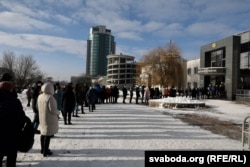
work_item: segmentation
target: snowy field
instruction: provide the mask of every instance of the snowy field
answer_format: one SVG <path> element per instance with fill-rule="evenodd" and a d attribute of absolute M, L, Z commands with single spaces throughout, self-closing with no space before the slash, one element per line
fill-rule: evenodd
<path fill-rule="evenodd" d="M 50 148 L 53 152 L 53 155 L 49 157 L 43 157 L 40 153 L 40 135 L 36 135 L 34 147 L 27 153 L 19 153 L 17 166 L 24 167 L 28 167 L 32 166 L 37 167 L 125 167 L 144 167 L 144 150 L 242 150 L 242 144 L 240 141 L 232 140 L 220 135 L 212 134 L 211 132 L 201 129 L 197 126 L 192 126 L 172 117 L 171 115 L 184 113 L 203 114 L 207 116 L 215 117 L 224 120 L 229 120 L 236 123 L 242 123 L 245 117 L 250 115 L 250 110 L 249 106 L 234 103 L 230 101 L 216 100 L 205 100 L 206 105 L 211 106 L 210 110 L 194 109 L 174 110 L 148 107 L 144 105 L 132 103 L 123 104 L 120 97 L 118 104 L 98 104 L 95 112 L 88 112 L 86 107 L 84 107 L 86 114 L 80 114 L 79 118 L 73 117 L 72 121 L 73 125 L 64 125 L 62 118 L 59 121 L 59 132 L 51 141 Z M 33 118 L 33 113 L 31 109 L 26 107 L 27 102 L 24 94 L 18 96 L 22 102 L 27 115 Z"/>

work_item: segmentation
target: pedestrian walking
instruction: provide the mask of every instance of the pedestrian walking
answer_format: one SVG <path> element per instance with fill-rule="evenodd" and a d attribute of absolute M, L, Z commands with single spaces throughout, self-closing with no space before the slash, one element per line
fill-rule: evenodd
<path fill-rule="evenodd" d="M 52 83 L 49 82 L 44 84 L 41 88 L 42 93 L 38 96 L 37 102 L 39 114 L 40 128 L 41 134 L 40 138 L 41 150 L 41 155 L 42 153 L 44 157 L 51 155 L 52 155 L 52 151 L 49 149 L 51 137 L 58 132 L 58 117 L 60 113 L 60 112 L 57 108 L 57 104 L 56 100 L 54 96 L 54 87 Z"/>

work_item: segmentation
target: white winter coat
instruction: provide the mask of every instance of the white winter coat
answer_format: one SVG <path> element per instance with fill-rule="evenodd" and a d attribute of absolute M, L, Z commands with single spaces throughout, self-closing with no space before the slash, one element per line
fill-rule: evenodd
<path fill-rule="evenodd" d="M 41 88 L 42 94 L 40 94 L 38 98 L 37 103 L 39 114 L 40 127 L 41 135 L 51 136 L 52 135 L 56 134 L 58 131 L 58 116 L 60 113 L 58 109 L 57 108 L 57 103 L 55 97 L 53 96 L 54 94 L 54 86 L 50 83 L 45 83 Z"/>

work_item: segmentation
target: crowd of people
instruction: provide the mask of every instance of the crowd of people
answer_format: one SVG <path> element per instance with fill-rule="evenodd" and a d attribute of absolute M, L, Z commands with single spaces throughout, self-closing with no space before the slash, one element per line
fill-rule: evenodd
<path fill-rule="evenodd" d="M 119 88 L 115 85 L 110 87 L 97 85 L 93 87 L 84 84 L 76 83 L 78 84 L 69 83 L 61 86 L 59 82 L 54 84 L 50 81 L 45 82 L 37 81 L 28 88 L 26 93 L 27 97 L 27 107 L 31 106 L 34 113 L 34 117 L 32 123 L 36 134 L 40 134 L 41 154 L 45 157 L 53 154 L 49 147 L 51 138 L 57 133 L 59 128 L 58 124 L 58 120 L 61 114 L 65 125 L 72 125 L 72 117 L 79 117 L 79 112 L 85 115 L 84 107 L 88 107 L 89 112 L 96 110 L 96 104 L 117 103 L 120 96 L 122 99 L 122 103 L 147 104 L 151 98 L 152 99 L 181 96 L 185 96 L 193 99 L 206 98 L 212 98 L 217 96 L 221 97 L 225 96 L 225 90 L 223 82 L 218 86 L 209 85 L 206 89 L 202 88 L 185 89 L 165 88 L 158 89 L 158 87 L 154 88 L 143 86 L 132 86 L 128 88 L 125 86 Z M 24 120 L 25 113 L 21 103 L 18 98 L 13 82 L 11 81 L 12 77 L 8 73 L 3 75 L 0 81 L 0 126 L 2 134 L 0 141 L 0 167 L 2 167 L 2 161 L 4 156 L 7 156 L 6 161 L 7 167 L 16 167 L 16 159 L 18 150 L 17 146 L 18 135 L 22 127 Z"/>

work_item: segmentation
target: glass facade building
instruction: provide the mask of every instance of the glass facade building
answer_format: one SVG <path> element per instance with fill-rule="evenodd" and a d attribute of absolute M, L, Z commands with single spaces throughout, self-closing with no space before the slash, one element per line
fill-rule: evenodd
<path fill-rule="evenodd" d="M 86 70 L 86 75 L 92 77 L 105 76 L 107 73 L 107 55 L 111 54 L 115 54 L 115 52 L 116 44 L 114 40 L 114 36 L 111 35 L 111 30 L 105 28 L 107 27 L 104 26 L 98 26 L 90 28 L 90 31 L 89 36 L 87 42 L 87 51 Z"/>
<path fill-rule="evenodd" d="M 224 82 L 226 91 L 227 99 L 234 100 L 242 95 L 246 96 L 246 97 L 250 96 L 250 30 L 247 31 L 243 32 L 215 42 L 202 46 L 200 52 L 200 66 L 199 73 L 201 78 L 200 83 L 203 87 L 208 87 L 208 85 L 218 85 Z"/>

